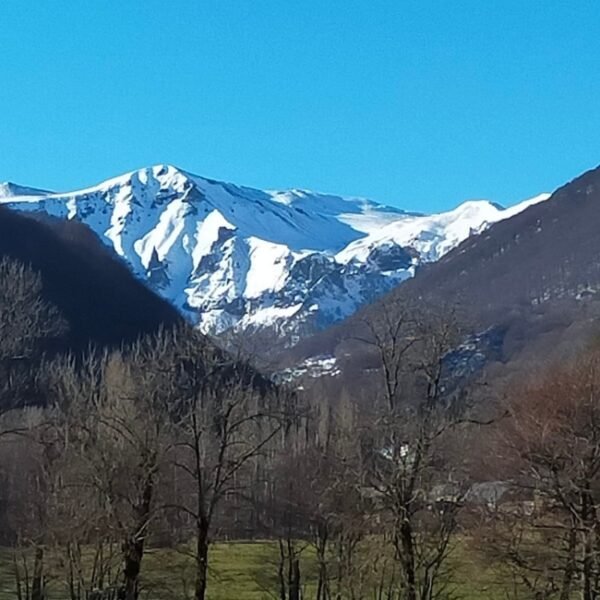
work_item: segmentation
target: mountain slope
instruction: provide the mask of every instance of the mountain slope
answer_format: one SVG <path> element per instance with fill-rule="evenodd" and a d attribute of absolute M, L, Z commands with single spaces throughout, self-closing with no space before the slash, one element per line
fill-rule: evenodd
<path fill-rule="evenodd" d="M 102 245 L 96 236 L 80 224 L 33 219 L 0 206 L 0 256 L 8 256 L 28 265 L 41 274 L 44 298 L 57 307 L 68 323 L 69 330 L 66 342 L 68 349 L 84 349 L 90 344 L 115 347 L 138 338 L 142 334 L 156 332 L 160 326 L 174 324 L 180 319 L 176 311 L 166 302 L 155 295 L 133 276 L 127 267 Z"/>
<path fill-rule="evenodd" d="M 600 220 L 600 167 L 587 172 L 555 191 L 547 201 L 533 205 L 511 218 L 493 225 L 480 235 L 470 237 L 437 261 L 420 270 L 416 277 L 348 320 L 299 344 L 287 359 L 292 364 L 313 364 L 317 356 L 325 356 L 331 369 L 355 374 L 374 365 L 368 348 L 353 341 L 360 333 L 364 319 L 376 318 L 388 303 L 415 303 L 429 300 L 436 304 L 458 304 L 468 319 L 474 333 L 472 340 L 473 352 L 485 353 L 488 371 L 503 377 L 516 370 L 528 370 L 534 364 L 564 358 L 592 340 L 600 334 L 600 236 L 597 231 Z"/>
<path fill-rule="evenodd" d="M 204 332 L 219 334 L 233 327 L 268 330 L 285 336 L 291 344 L 346 317 L 411 276 L 422 263 L 436 260 L 471 234 L 520 211 L 527 202 L 506 211 L 488 202 L 469 202 L 448 213 L 429 216 L 413 214 L 358 198 L 347 198 L 298 190 L 262 191 L 198 177 L 169 165 L 159 165 L 114 178 L 94 187 L 70 193 L 53 194 L 24 189 L 21 194 L 13 184 L 4 185 L 6 192 L 0 202 L 16 209 L 84 223 L 129 264 L 135 274 L 195 321 Z"/>

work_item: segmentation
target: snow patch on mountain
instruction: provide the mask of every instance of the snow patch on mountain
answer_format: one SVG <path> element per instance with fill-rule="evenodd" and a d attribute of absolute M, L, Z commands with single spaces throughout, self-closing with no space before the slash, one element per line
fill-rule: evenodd
<path fill-rule="evenodd" d="M 51 194 L 52 192 L 45 190 L 23 186 L 10 182 L 0 182 L 0 199 L 3 199 L 17 197 L 36 197 Z"/>
<path fill-rule="evenodd" d="M 306 377 L 315 379 L 326 376 L 331 377 L 336 377 L 342 373 L 334 356 L 328 355 L 319 355 L 317 356 L 308 358 L 297 366 L 277 372 L 272 375 L 273 379 L 276 383 L 291 383 Z M 302 384 L 295 389 L 304 389 Z"/>
<path fill-rule="evenodd" d="M 203 331 L 217 335 L 231 328 L 267 329 L 294 341 L 346 317 L 412 275 L 420 263 L 436 260 L 470 235 L 483 231 L 486 227 L 548 197 L 542 195 L 505 210 L 487 201 L 466 202 L 454 210 L 434 215 L 410 213 L 362 198 L 350 198 L 301 190 L 263 191 L 192 175 L 171 165 L 159 165 L 120 176 L 83 190 L 58 194 L 7 184 L 0 185 L 0 202 L 18 210 L 43 212 L 59 218 L 79 220 L 91 227 L 132 269 L 135 274 L 194 320 Z"/>
<path fill-rule="evenodd" d="M 380 227 L 363 238 L 351 243 L 336 255 L 336 259 L 343 263 L 353 260 L 365 261 L 373 250 L 386 245 L 391 246 L 409 247 L 418 252 L 421 260 L 427 262 L 436 261 L 471 235 L 479 233 L 493 223 L 509 218 L 533 204 L 547 199 L 551 194 L 542 194 L 506 209 L 494 203 L 485 200 L 465 202 L 453 210 L 446 212 L 427 216 L 421 215 L 407 216 Z"/>

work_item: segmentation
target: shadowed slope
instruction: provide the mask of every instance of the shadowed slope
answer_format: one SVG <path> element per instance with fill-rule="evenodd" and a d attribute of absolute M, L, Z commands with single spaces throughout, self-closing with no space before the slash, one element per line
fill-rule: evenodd
<path fill-rule="evenodd" d="M 70 348 L 81 348 L 91 343 L 106 346 L 113 346 L 132 341 L 142 334 L 154 332 L 163 324 L 173 324 L 181 318 L 175 309 L 135 279 L 126 266 L 113 256 L 91 231 L 80 224 L 34 219 L 0 207 L 0 256 L 8 256 L 29 265 L 42 276 L 44 298 L 58 308 L 68 322 L 70 329 L 67 342 Z"/>

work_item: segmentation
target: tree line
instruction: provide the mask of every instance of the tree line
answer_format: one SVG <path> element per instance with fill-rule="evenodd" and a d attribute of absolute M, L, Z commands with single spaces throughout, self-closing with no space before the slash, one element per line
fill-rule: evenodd
<path fill-rule="evenodd" d="M 464 327 L 458 311 L 388 304 L 366 322 L 361 342 L 370 345 L 378 357 L 374 391 L 364 398 L 358 391 L 333 400 L 317 386 L 306 392 L 274 385 L 240 357 L 231 357 L 187 324 L 165 329 L 120 349 L 93 349 L 73 356 L 52 354 L 52 342 L 69 328 L 58 312 L 43 300 L 41 278 L 28 267 L 7 259 L 0 262 L 0 543 L 10 550 L 15 598 L 28 600 L 58 597 L 73 600 L 132 600 L 153 595 L 143 584 L 148 552 L 157 548 L 173 548 L 190 562 L 192 576 L 188 586 L 165 597 L 209 598 L 210 545 L 226 539 L 265 539 L 277 549 L 277 563 L 270 566 L 264 596 L 286 600 L 427 600 L 456 597 L 462 580 L 469 577 L 456 558 L 467 549 L 495 567 L 504 598 L 597 598 L 600 584 L 600 404 L 600 353 L 592 348 L 577 360 L 508 387 L 501 396 L 474 403 L 462 385 L 455 385 L 447 357 L 464 339 Z M 305 556 L 310 556 L 314 569 L 304 572 Z"/>

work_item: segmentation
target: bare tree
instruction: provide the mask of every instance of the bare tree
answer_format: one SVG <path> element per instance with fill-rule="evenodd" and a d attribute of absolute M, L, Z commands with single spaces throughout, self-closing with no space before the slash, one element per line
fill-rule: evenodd
<path fill-rule="evenodd" d="M 281 600 L 294 599 L 299 592 L 300 580 L 299 559 L 305 548 L 312 547 L 317 561 L 316 600 L 328 600 L 335 597 L 357 597 L 362 560 L 358 555 L 358 546 L 371 530 L 368 525 L 369 501 L 361 492 L 359 451 L 356 447 L 356 424 L 355 406 L 345 402 L 334 405 L 319 396 L 310 408 L 304 428 L 297 432 L 294 440 L 288 439 L 274 466 L 272 474 L 274 484 L 273 503 L 269 510 L 274 519 L 273 532 L 278 537 L 280 546 L 279 581 L 279 596 Z"/>
<path fill-rule="evenodd" d="M 98 354 L 92 353 L 85 359 L 73 359 L 53 368 L 56 380 L 53 384 L 56 402 L 71 423 L 70 445 L 77 449 L 76 456 L 81 465 L 78 484 L 84 490 L 89 490 L 88 500 L 97 512 L 90 517 L 97 529 L 98 570 L 92 584 L 97 587 L 114 586 L 116 577 L 107 573 L 105 559 L 113 561 L 115 540 L 120 542 L 122 567 L 118 594 L 125 600 L 136 600 L 140 591 L 140 575 L 146 542 L 152 522 L 160 508 L 156 504 L 156 490 L 161 470 L 172 442 L 173 373 L 175 369 L 173 357 L 173 332 L 162 331 L 157 335 L 144 338 L 125 353 L 117 352 Z M 71 554 L 69 561 L 76 562 L 77 554 Z"/>
<path fill-rule="evenodd" d="M 556 597 L 565 600 L 577 591 L 587 600 L 597 597 L 600 592 L 600 523 L 598 510 L 600 506 L 600 356 L 597 351 L 591 351 L 577 359 L 573 364 L 553 369 L 543 377 L 513 388 L 509 404 L 511 418 L 503 422 L 497 452 L 503 468 L 521 499 L 521 507 L 528 507 L 527 513 L 512 525 L 503 557 L 529 588 L 533 580 L 546 589 L 544 597 Z M 522 536 L 513 535 L 520 530 L 525 530 Z"/>
<path fill-rule="evenodd" d="M 387 303 L 375 317 L 366 322 L 371 335 L 364 340 L 375 348 L 380 358 L 383 402 L 373 411 L 369 426 L 361 433 L 364 465 L 364 485 L 379 506 L 391 535 L 391 539 L 400 570 L 403 599 L 409 600 L 432 600 L 443 592 L 444 576 L 451 548 L 451 540 L 457 529 L 457 516 L 467 485 L 457 454 L 460 444 L 451 444 L 456 430 L 470 421 L 447 393 L 448 366 L 446 358 L 461 338 L 461 327 L 455 311 L 426 308 L 414 309 Z"/>
<path fill-rule="evenodd" d="M 28 402 L 40 401 L 35 388 L 36 374 L 35 369 L 38 365 L 45 350 L 67 330 L 67 325 L 56 308 L 44 300 L 42 293 L 42 281 L 40 275 L 16 260 L 4 257 L 0 261 L 0 411 L 4 412 Z"/>
<path fill-rule="evenodd" d="M 53 476 L 60 452 L 50 451 L 53 444 L 40 438 L 41 428 L 25 422 L 24 415 L 11 415 L 10 411 L 28 404 L 41 404 L 43 400 L 38 389 L 38 371 L 44 352 L 68 328 L 57 310 L 43 299 L 41 277 L 30 268 L 13 259 L 5 257 L 0 260 L 0 414 L 3 418 L 3 425 L 0 431 L 4 441 L 14 443 L 16 435 L 29 436 L 36 442 L 29 464 L 32 468 L 21 475 L 20 482 L 28 492 L 23 497 L 23 514 L 29 511 L 30 522 L 14 522 L 20 540 L 25 539 L 34 546 L 34 562 L 32 573 L 28 573 L 26 589 L 18 588 L 22 595 L 33 600 L 41 600 L 44 596 L 44 544 L 49 516 L 50 501 L 47 497 L 53 496 L 55 487 Z M 19 583 L 19 567 L 15 561 L 16 575 Z M 31 437 L 33 431 L 39 435 Z"/>
<path fill-rule="evenodd" d="M 109 600 L 116 592 L 119 575 L 119 546 L 123 532 L 115 524 L 113 496 L 107 491 L 117 487 L 118 466 L 123 462 L 116 460 L 115 446 L 121 445 L 113 429 L 107 431 L 103 420 L 109 403 L 106 377 L 108 366 L 114 358 L 110 354 L 90 352 L 84 356 L 59 358 L 46 365 L 44 380 L 52 411 L 45 427 L 54 432 L 54 438 L 60 440 L 65 452 L 60 472 L 61 494 L 54 526 L 56 542 L 55 554 L 64 557 L 62 578 L 71 600 L 95 597 Z M 90 564 L 85 558 L 84 549 L 94 557 Z"/>
<path fill-rule="evenodd" d="M 42 281 L 40 275 L 18 261 L 5 257 L 0 260 L 0 357 L 1 361 L 27 359 L 40 352 L 40 344 L 65 332 L 66 325 L 57 309 L 42 298 Z"/>
<path fill-rule="evenodd" d="M 173 463 L 187 481 L 181 498 L 169 506 L 187 515 L 193 526 L 195 542 L 192 554 L 195 562 L 195 599 L 201 600 L 205 597 L 207 585 L 208 553 L 216 514 L 225 499 L 247 496 L 257 461 L 273 444 L 279 431 L 285 426 L 287 400 L 284 393 L 276 389 L 245 363 L 230 360 L 195 331 L 187 329 L 178 331 L 176 346 L 178 372 L 174 378 L 177 400 L 175 411 L 177 422 L 176 442 L 171 453 Z"/>

